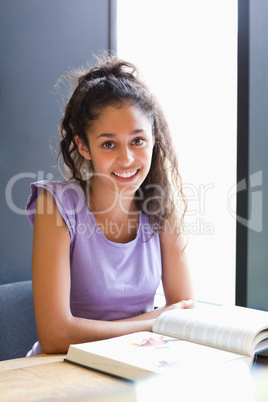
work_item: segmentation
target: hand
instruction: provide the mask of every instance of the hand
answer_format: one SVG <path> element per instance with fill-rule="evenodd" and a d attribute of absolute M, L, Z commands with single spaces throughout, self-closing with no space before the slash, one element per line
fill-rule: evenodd
<path fill-rule="evenodd" d="M 164 311 L 179 309 L 184 309 L 193 308 L 194 306 L 194 304 L 192 299 L 188 299 L 190 300 L 182 300 L 179 302 L 173 304 L 166 308 Z"/>

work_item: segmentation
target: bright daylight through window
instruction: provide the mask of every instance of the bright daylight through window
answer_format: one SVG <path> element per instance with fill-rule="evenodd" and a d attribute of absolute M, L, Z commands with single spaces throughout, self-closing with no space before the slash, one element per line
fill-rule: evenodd
<path fill-rule="evenodd" d="M 197 300 L 223 304 L 233 304 L 235 300 L 236 186 L 236 138 L 237 86 L 237 0 L 118 0 L 117 5 L 117 49 L 119 57 L 125 58 L 138 66 L 143 76 L 164 107 L 172 132 L 179 159 L 184 188 L 189 203 L 185 227 L 189 238 L 188 251 L 192 268 Z"/>

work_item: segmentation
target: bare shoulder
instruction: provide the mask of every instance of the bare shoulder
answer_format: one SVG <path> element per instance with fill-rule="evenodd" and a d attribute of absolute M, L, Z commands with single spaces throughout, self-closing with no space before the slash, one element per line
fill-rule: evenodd
<path fill-rule="evenodd" d="M 187 246 L 188 240 L 187 236 L 183 233 L 183 231 L 176 227 L 168 223 L 164 227 L 162 231 L 160 232 L 159 236 L 160 240 L 161 248 L 168 249 L 173 248 L 177 249 L 178 252 L 183 252 Z"/>

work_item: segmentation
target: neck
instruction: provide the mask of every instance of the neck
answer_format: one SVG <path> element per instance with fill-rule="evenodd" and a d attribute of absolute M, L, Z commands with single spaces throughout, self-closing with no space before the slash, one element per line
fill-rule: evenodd
<path fill-rule="evenodd" d="M 139 210 L 133 195 L 125 194 L 124 197 L 120 194 L 109 190 L 96 191 L 96 187 L 92 186 L 89 193 L 89 201 L 91 210 L 99 227 L 108 240 L 121 243 L 125 243 L 133 240 L 136 236 L 139 224 Z"/>
<path fill-rule="evenodd" d="M 91 183 L 90 188 L 89 197 L 89 201 L 90 207 L 93 213 L 97 215 L 102 215 L 107 217 L 111 216 L 114 218 L 124 219 L 126 217 L 137 214 L 139 210 L 135 198 L 134 199 L 135 194 L 129 194 L 125 192 L 121 192 L 119 193 L 109 189 L 99 191 L 93 183 Z"/>

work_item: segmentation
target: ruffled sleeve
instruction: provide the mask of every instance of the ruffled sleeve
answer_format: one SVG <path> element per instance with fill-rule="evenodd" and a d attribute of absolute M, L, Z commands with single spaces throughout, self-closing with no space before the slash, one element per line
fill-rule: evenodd
<path fill-rule="evenodd" d="M 75 234 L 76 216 L 79 211 L 84 208 L 85 202 L 85 196 L 83 191 L 79 183 L 73 180 L 69 181 L 47 181 L 43 181 L 35 182 L 31 184 L 31 193 L 28 199 L 26 207 L 27 216 L 30 224 L 33 228 L 35 212 L 35 206 L 38 195 L 41 190 L 44 189 L 50 192 L 53 196 L 55 200 L 58 209 L 67 226 L 71 236 L 71 245 L 73 241 Z"/>

